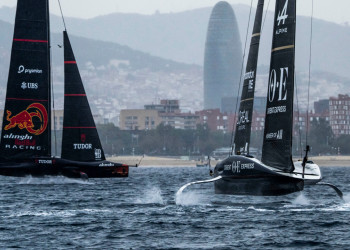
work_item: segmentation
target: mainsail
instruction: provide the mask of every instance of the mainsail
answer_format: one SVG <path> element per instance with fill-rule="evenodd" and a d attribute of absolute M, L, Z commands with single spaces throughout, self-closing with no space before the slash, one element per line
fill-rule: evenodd
<path fill-rule="evenodd" d="M 262 153 L 262 162 L 267 165 L 281 170 L 287 172 L 292 172 L 294 168 L 292 160 L 292 141 L 293 119 L 294 76 L 295 65 L 295 42 L 296 20 L 296 0 L 277 0 L 276 3 L 271 59 L 267 99 L 264 137 Z"/>
<path fill-rule="evenodd" d="M 256 75 L 258 58 L 260 39 L 261 27 L 263 14 L 264 4 L 264 0 L 259 0 L 258 3 L 255 19 L 251 41 L 249 53 L 246 68 L 246 73 L 245 73 L 240 105 L 236 127 L 235 137 L 234 143 L 235 153 L 238 151 L 242 153 L 249 153 L 249 146 L 251 133 L 252 117 L 253 112 L 254 98 Z"/>
<path fill-rule="evenodd" d="M 2 132 L 0 149 L 2 158 L 11 159 L 21 159 L 36 156 L 47 156 L 51 155 L 51 126 L 50 95 L 50 60 L 49 11 L 48 0 L 18 0 L 17 7 L 9 73 L 2 128 Z"/>
<path fill-rule="evenodd" d="M 64 116 L 63 127 L 62 150 L 61 158 L 65 159 L 79 161 L 96 161 L 105 160 L 104 154 L 95 124 L 84 88 L 72 48 L 66 31 L 64 31 L 64 72 L 65 76 L 64 93 Z"/>

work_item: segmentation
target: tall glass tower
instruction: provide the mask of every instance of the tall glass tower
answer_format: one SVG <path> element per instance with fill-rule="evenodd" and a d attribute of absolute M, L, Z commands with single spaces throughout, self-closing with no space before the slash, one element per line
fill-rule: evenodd
<path fill-rule="evenodd" d="M 221 108 L 221 99 L 224 97 L 228 97 L 237 96 L 241 65 L 242 61 L 242 47 L 237 23 L 235 15 L 233 10 L 229 3 L 222 1 L 215 5 L 210 18 L 208 27 L 206 44 L 205 48 L 204 69 L 204 109 L 210 109 Z"/>

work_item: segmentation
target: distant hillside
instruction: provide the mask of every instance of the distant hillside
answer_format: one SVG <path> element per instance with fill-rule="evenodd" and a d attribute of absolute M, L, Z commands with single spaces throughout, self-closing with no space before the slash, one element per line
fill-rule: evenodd
<path fill-rule="evenodd" d="M 115 14 L 87 20 L 67 18 L 66 21 L 72 44 L 87 92 L 92 101 L 92 105 L 101 116 L 117 120 L 120 109 L 129 108 L 142 108 L 144 104 L 157 102 L 160 98 L 179 99 L 186 112 L 203 109 L 203 75 L 201 66 L 176 62 L 177 61 L 198 62 L 200 65 L 204 54 L 204 46 L 207 24 L 211 10 L 209 7 L 192 11 L 174 14 L 158 14 L 150 16 L 129 14 Z M 327 22 L 316 20 L 314 30 L 313 57 L 311 87 L 311 100 L 313 101 L 342 93 L 349 93 L 350 65 L 348 43 L 350 43 L 350 28 Z M 298 21 L 297 51 L 297 81 L 301 106 L 305 107 L 307 92 L 305 88 L 308 84 L 308 35 L 310 24 L 308 18 L 300 17 Z M 53 33 L 52 38 L 53 70 L 53 78 L 55 86 L 55 99 L 60 107 L 63 102 L 63 51 L 57 45 L 62 43 L 62 20 L 56 16 L 52 16 L 51 21 Z M 13 25 L 0 20 L 0 29 L 2 33 L 0 37 L 0 109 L 3 104 L 9 66 L 11 44 L 13 32 Z M 271 25 L 266 25 L 273 22 L 269 13 L 263 33 L 256 91 L 258 96 L 265 96 L 268 75 L 271 45 Z M 243 5 L 234 5 L 238 19 L 243 27 L 242 23 L 247 21 L 248 9 Z M 15 8 L 0 8 L 0 18 L 13 22 Z M 107 40 L 120 42 L 127 45 L 121 45 L 115 42 L 106 42 Z M 163 59 L 160 55 L 174 60 Z M 134 49 L 146 51 L 142 52 Z"/>
<path fill-rule="evenodd" d="M 87 92 L 92 101 L 92 106 L 98 110 L 97 112 L 103 116 L 108 115 L 108 119 L 117 117 L 120 109 L 125 108 L 142 108 L 144 104 L 151 103 L 161 98 L 177 99 L 182 100 L 182 105 L 188 107 L 192 110 L 197 110 L 201 108 L 202 92 L 197 90 L 202 88 L 202 70 L 201 66 L 181 63 L 158 57 L 132 49 L 130 47 L 110 42 L 101 41 L 79 37 L 70 34 L 70 38 L 73 48 L 84 83 Z M 0 38 L 0 110 L 3 104 L 5 93 L 10 60 L 11 47 L 13 34 L 13 25 L 0 20 L 0 29 L 3 34 Z M 62 34 L 53 33 L 51 38 L 52 52 L 52 71 L 53 81 L 55 86 L 54 90 L 56 98 L 56 107 L 62 107 L 63 101 L 63 50 L 56 45 L 62 45 Z M 191 90 L 186 92 L 180 90 Z"/>
<path fill-rule="evenodd" d="M 204 49 L 207 26 L 212 8 L 204 8 L 178 13 L 146 15 L 116 13 L 87 20 L 72 18 L 66 18 L 67 27 L 71 34 L 100 40 L 116 42 L 153 55 L 181 62 L 203 64 Z M 348 46 L 350 42 L 350 28 L 330 22 L 314 19 L 313 54 L 313 70 L 329 72 L 350 78 L 350 50 Z M 296 60 L 297 70 L 307 71 L 309 49 L 310 17 L 297 16 L 297 56 Z M 268 12 L 262 37 L 260 60 L 259 64 L 269 65 L 272 33 L 273 13 Z M 249 9 L 248 5 L 233 5 L 239 26 L 241 38 L 243 44 L 245 35 Z M 12 22 L 14 18 L 14 9 L 2 8 L 0 12 L 0 18 Z M 52 29 L 57 32 L 62 30 L 62 21 L 58 16 L 52 16 Z"/>
<path fill-rule="evenodd" d="M 127 46 L 120 45 L 115 43 L 99 41 L 70 35 L 71 40 L 77 59 L 82 66 L 91 61 L 96 66 L 106 66 L 112 61 L 117 61 L 118 64 L 123 64 L 131 70 L 136 70 L 146 68 L 152 71 L 160 71 L 171 72 L 181 70 L 201 69 L 199 66 L 185 64 L 152 56 L 146 53 L 134 50 Z M 3 33 L 0 37 L 0 73 L 1 71 L 0 79 L 2 79 L 1 84 L 3 84 L 7 78 L 13 32 L 13 25 L 2 21 L 0 21 L 0 29 Z M 52 36 L 52 57 L 54 65 L 62 65 L 63 59 L 63 51 L 57 46 L 62 44 L 62 34 L 53 33 Z"/>

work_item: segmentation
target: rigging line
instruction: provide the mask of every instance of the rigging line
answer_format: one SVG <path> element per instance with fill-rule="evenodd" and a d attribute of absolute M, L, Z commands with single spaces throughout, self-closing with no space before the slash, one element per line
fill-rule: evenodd
<path fill-rule="evenodd" d="M 52 60 L 52 56 L 51 37 L 50 26 L 49 1 L 47 1 L 47 12 L 48 27 L 47 25 L 49 52 L 49 63 L 48 67 L 49 71 L 49 78 L 48 95 L 48 109 L 51 110 L 51 95 L 52 95 L 50 87 L 52 88 L 53 83 L 53 79 Z M 48 120 L 51 121 L 49 124 L 50 128 L 48 130 L 48 139 L 49 143 L 48 148 L 49 155 L 47 156 L 51 157 L 52 155 L 52 140 L 51 142 L 52 136 L 51 126 L 52 122 L 51 115 L 52 115 L 51 111 L 48 112 L 49 115 Z"/>
<path fill-rule="evenodd" d="M 302 141 L 302 132 L 301 130 L 302 122 L 300 119 L 300 109 L 299 100 L 298 89 L 297 76 L 295 72 L 294 74 L 294 82 L 295 96 L 297 103 L 297 121 L 299 140 L 299 149 L 301 157 L 302 160 L 303 156 Z M 293 120 L 292 124 L 294 124 L 294 112 L 293 115 Z M 297 36 L 296 32 L 295 35 L 295 41 L 297 37 Z M 294 126 L 292 130 L 293 132 L 294 130 Z M 295 67 L 295 62 L 294 64 L 294 69 Z M 297 22 L 296 20 L 296 24 L 297 26 Z M 295 45 L 295 42 L 294 43 Z"/>
<path fill-rule="evenodd" d="M 60 9 L 61 15 L 63 22 L 65 31 L 67 31 L 64 17 L 63 12 L 61 6 L 60 0 L 58 0 L 59 7 Z"/>
<path fill-rule="evenodd" d="M 242 63 L 240 72 L 240 78 L 237 95 L 236 102 L 235 113 L 232 132 L 231 139 L 231 150 L 229 155 L 230 157 L 233 153 L 234 136 L 236 124 L 237 112 L 239 100 L 240 92 L 241 87 L 244 64 L 246 51 L 248 36 L 251 18 L 252 8 L 253 4 L 253 0 L 251 0 L 251 3 L 249 16 L 247 29 L 246 33 L 245 44 L 243 54 Z"/>
<path fill-rule="evenodd" d="M 266 20 L 267 14 L 269 8 L 270 2 L 270 0 L 268 2 L 268 3 L 265 13 L 264 21 L 263 22 L 261 32 L 261 34 L 264 28 L 264 25 Z"/>
<path fill-rule="evenodd" d="M 295 96 L 297 104 L 297 124 L 298 128 L 299 142 L 299 149 L 301 156 L 301 160 L 303 157 L 302 152 L 302 137 L 301 130 L 300 117 L 300 113 L 298 93 L 298 88 L 296 78 L 296 74 L 294 74 L 295 90 L 296 95 Z"/>
<path fill-rule="evenodd" d="M 54 73 L 52 69 L 51 85 L 51 89 L 52 103 L 53 117 L 54 119 L 53 123 L 54 121 L 54 131 L 55 147 L 55 156 L 57 156 L 57 136 L 56 119 L 57 121 L 55 106 L 54 88 L 53 85 L 53 75 Z M 51 66 L 52 64 L 52 57 L 51 59 Z"/>
<path fill-rule="evenodd" d="M 314 4 L 314 0 L 312 0 L 312 4 L 311 19 L 311 26 L 310 39 L 309 50 L 310 48 L 309 61 L 309 71 L 308 88 L 308 95 L 307 102 L 308 100 L 307 107 L 307 112 L 306 129 L 306 145 L 308 145 L 308 141 L 309 125 L 309 114 L 310 96 L 310 91 L 311 73 L 312 53 L 312 47 L 313 29 L 313 22 Z"/>

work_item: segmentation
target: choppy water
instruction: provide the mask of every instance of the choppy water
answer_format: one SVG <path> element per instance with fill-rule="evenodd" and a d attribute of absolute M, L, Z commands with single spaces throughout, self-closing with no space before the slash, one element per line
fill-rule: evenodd
<path fill-rule="evenodd" d="M 47 249 L 87 248 L 118 249 L 226 249 L 234 248 L 255 249 L 295 248 L 314 249 L 336 248 L 341 249 L 350 248 L 350 168 L 322 168 L 325 181 L 336 184 L 344 191 L 346 202 L 342 204 L 331 188 L 319 186 L 310 187 L 301 193 L 278 197 L 248 197 L 213 195 L 213 183 L 190 187 L 179 197 L 175 197 L 176 191 L 184 184 L 190 181 L 209 178 L 207 169 L 195 168 L 140 168 L 131 170 L 129 179 L 94 179 L 87 183 L 62 177 L 38 179 L 0 177 L 0 248 Z"/>

